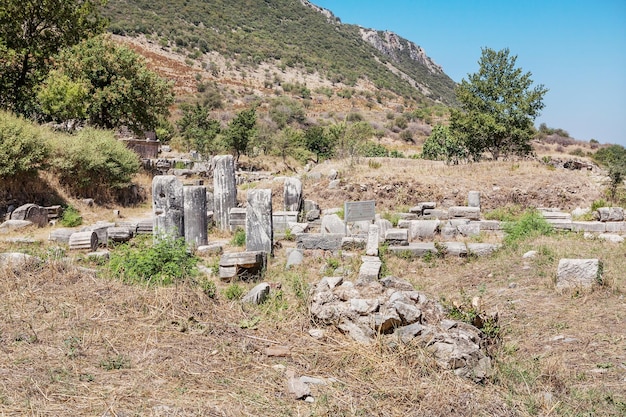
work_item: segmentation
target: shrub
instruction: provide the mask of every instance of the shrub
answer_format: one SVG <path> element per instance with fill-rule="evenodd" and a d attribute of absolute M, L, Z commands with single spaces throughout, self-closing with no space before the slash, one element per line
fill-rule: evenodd
<path fill-rule="evenodd" d="M 36 172 L 42 165 L 48 155 L 49 149 L 42 137 L 42 129 L 23 119 L 6 112 L 0 112 L 0 177 L 4 178 L 13 177 Z"/>
<path fill-rule="evenodd" d="M 384 145 L 375 143 L 371 141 L 367 141 L 363 144 L 362 151 L 362 156 L 367 157 L 387 157 L 389 153 L 388 149 Z"/>
<path fill-rule="evenodd" d="M 506 234 L 503 242 L 508 245 L 514 246 L 520 241 L 535 237 L 542 235 L 549 235 L 553 232 L 553 228 L 537 210 L 533 210 L 531 209 L 522 214 L 518 220 L 510 222 L 504 223 L 503 228 Z"/>
<path fill-rule="evenodd" d="M 64 209 L 63 214 L 60 221 L 61 225 L 65 227 L 75 227 L 81 225 L 83 220 L 81 216 L 79 211 L 75 208 L 70 205 Z"/>
<path fill-rule="evenodd" d="M 232 238 L 230 243 L 234 246 L 238 246 L 240 247 L 245 245 L 246 243 L 246 235 L 245 230 L 241 229 L 242 228 L 237 228 Z"/>
<path fill-rule="evenodd" d="M 121 245 L 112 252 L 109 267 L 111 274 L 115 277 L 129 283 L 145 283 L 151 285 L 169 285 L 176 281 L 191 277 L 197 274 L 196 266 L 198 258 L 188 253 L 184 239 L 165 238 L 152 245 L 150 244 L 151 238 L 134 239 L 133 242 Z"/>
<path fill-rule="evenodd" d="M 243 287 L 242 287 L 236 283 L 234 283 L 230 285 L 224 290 L 224 294 L 227 299 L 232 301 L 241 299 L 243 295 L 244 291 Z"/>
<path fill-rule="evenodd" d="M 121 188 L 128 185 L 133 175 L 139 171 L 140 163 L 137 154 L 130 150 L 121 142 L 115 139 L 112 132 L 88 128 L 75 135 L 56 135 L 51 139 L 52 153 L 50 163 L 54 172 L 58 174 L 60 181 L 76 194 L 85 195 L 95 195 L 102 191 L 112 188 Z"/>

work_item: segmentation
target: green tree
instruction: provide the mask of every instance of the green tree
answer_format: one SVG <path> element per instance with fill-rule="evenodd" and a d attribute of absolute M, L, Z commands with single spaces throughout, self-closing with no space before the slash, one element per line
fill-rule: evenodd
<path fill-rule="evenodd" d="M 303 134 L 301 130 L 293 128 L 288 126 L 279 133 L 275 138 L 273 142 L 274 148 L 276 152 L 277 150 L 285 163 L 287 155 L 291 154 L 294 150 L 300 146 L 303 140 Z"/>
<path fill-rule="evenodd" d="M 457 164 L 466 158 L 466 150 L 462 143 L 459 142 L 458 138 L 451 135 L 448 127 L 443 125 L 436 125 L 429 136 L 424 143 L 421 158 L 432 160 L 444 160 L 448 164 Z"/>
<path fill-rule="evenodd" d="M 303 140 L 305 147 L 316 155 L 316 163 L 323 159 L 329 158 L 332 156 L 334 149 L 333 142 L 331 136 L 325 132 L 324 128 L 320 126 L 313 126 L 305 130 Z"/>
<path fill-rule="evenodd" d="M 69 116 L 79 116 L 72 109 L 80 108 L 81 103 L 86 103 L 85 117 L 90 125 L 109 129 L 125 125 L 139 135 L 146 130 L 155 130 L 161 116 L 168 114 L 168 108 L 173 102 L 172 84 L 148 69 L 143 58 L 129 48 L 117 44 L 105 36 L 97 36 L 86 40 L 61 52 L 52 71 L 41 87 L 38 95 L 44 112 L 55 119 L 66 121 Z M 87 94 L 62 95 L 63 91 L 82 91 L 83 88 L 87 90 Z M 59 79 L 64 81 L 59 87 Z"/>
<path fill-rule="evenodd" d="M 210 109 L 198 103 L 194 106 L 190 105 L 182 105 L 183 117 L 176 122 L 180 132 L 188 145 L 196 150 L 205 158 L 214 153 L 216 149 L 215 139 L 221 130 L 220 122 L 210 117 Z"/>
<path fill-rule="evenodd" d="M 31 114 L 34 110 L 34 97 L 32 91 L 46 75 L 51 61 L 50 58 L 66 47 L 74 45 L 84 39 L 103 31 L 105 21 L 99 16 L 98 9 L 105 1 L 97 0 L 1 0 L 0 5 L 0 107 L 24 114 Z"/>
<path fill-rule="evenodd" d="M 35 173 L 38 169 L 42 167 L 50 151 L 48 143 L 42 135 L 42 129 L 28 121 L 5 111 L 0 111 L 0 177 L 6 179 Z"/>
<path fill-rule="evenodd" d="M 231 149 L 235 154 L 235 158 L 237 162 L 241 154 L 245 153 L 251 140 L 256 135 L 256 123 L 257 117 L 255 108 L 250 108 L 252 109 L 243 110 L 237 114 L 235 118 L 230 122 L 225 132 L 225 140 L 227 147 Z"/>
<path fill-rule="evenodd" d="M 626 148 L 620 145 L 611 145 L 600 149 L 593 155 L 593 159 L 608 169 L 609 181 L 608 196 L 612 201 L 617 202 L 618 190 L 626 178 Z"/>
<path fill-rule="evenodd" d="M 483 48 L 478 72 L 469 75 L 469 80 L 463 79 L 456 89 L 456 96 L 462 108 L 451 110 L 451 133 L 462 141 L 474 160 L 479 160 L 484 152 L 489 152 L 494 160 L 510 154 L 527 155 L 532 151 L 530 143 L 534 133 L 533 121 L 544 106 L 542 99 L 548 90 L 541 84 L 532 88 L 531 72 L 523 73 L 521 69 L 515 67 L 517 56 L 510 56 L 508 48 L 497 52 L 488 48 Z"/>

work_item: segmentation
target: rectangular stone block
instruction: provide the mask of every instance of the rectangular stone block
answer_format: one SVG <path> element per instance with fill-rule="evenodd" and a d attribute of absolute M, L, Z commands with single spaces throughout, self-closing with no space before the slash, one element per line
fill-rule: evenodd
<path fill-rule="evenodd" d="M 338 250 L 341 248 L 342 240 L 344 236 L 343 234 L 321 234 L 305 233 L 297 236 L 297 246 L 299 249 L 312 250 L 316 249 L 327 250 Z"/>
<path fill-rule="evenodd" d="M 382 263 L 378 257 L 368 256 L 362 257 L 362 262 L 361 266 L 359 270 L 358 280 L 361 282 L 370 282 L 378 280 L 382 264 Z"/>
<path fill-rule="evenodd" d="M 597 259 L 560 259 L 557 271 L 557 279 L 556 286 L 557 290 L 561 290 L 573 288 L 578 288 L 589 289 L 596 283 L 600 283 L 602 278 L 602 263 Z"/>
<path fill-rule="evenodd" d="M 273 255 L 273 226 L 272 203 L 272 189 L 256 189 L 248 191 L 247 198 L 248 203 L 247 208 L 245 228 L 246 226 L 246 251 L 262 251 Z"/>
<path fill-rule="evenodd" d="M 465 242 L 443 242 L 442 245 L 445 249 L 447 255 L 461 257 L 467 256 L 468 251 Z"/>
<path fill-rule="evenodd" d="M 465 218 L 473 220 L 479 220 L 480 216 L 480 207 L 457 206 L 453 206 L 448 209 L 448 214 L 450 218 Z"/>
<path fill-rule="evenodd" d="M 479 222 L 480 228 L 481 230 L 490 231 L 496 231 L 501 229 L 501 225 L 500 221 L 496 220 L 480 220 Z"/>
<path fill-rule="evenodd" d="M 247 252 L 226 253 L 221 256 L 219 264 L 219 271 L 220 279 L 227 280 L 237 277 L 244 279 L 260 277 L 266 265 L 266 253 L 261 251 L 245 251 Z"/>
<path fill-rule="evenodd" d="M 609 233 L 626 233 L 626 222 L 610 222 L 606 223 L 606 232 Z"/>
<path fill-rule="evenodd" d="M 405 246 L 391 246 L 388 248 L 390 252 L 397 255 L 405 253 L 408 253 L 416 257 L 420 257 L 425 256 L 428 252 L 435 254 L 438 252 L 433 242 L 426 242 L 424 243 L 411 243 Z"/>
<path fill-rule="evenodd" d="M 572 230 L 572 221 L 570 220 L 558 219 L 546 219 L 546 221 L 550 224 L 551 224 L 554 229 L 563 230 Z"/>
<path fill-rule="evenodd" d="M 366 246 L 366 255 L 371 256 L 378 256 L 379 252 L 378 246 L 379 244 L 379 229 L 377 225 L 371 225 L 369 229 L 368 234 Z"/>
<path fill-rule="evenodd" d="M 597 222 L 589 221 L 591 222 L 583 221 L 575 221 L 577 222 L 572 222 L 572 226 L 571 231 L 578 231 L 598 233 L 602 233 L 606 232 L 606 223 L 601 222 Z"/>

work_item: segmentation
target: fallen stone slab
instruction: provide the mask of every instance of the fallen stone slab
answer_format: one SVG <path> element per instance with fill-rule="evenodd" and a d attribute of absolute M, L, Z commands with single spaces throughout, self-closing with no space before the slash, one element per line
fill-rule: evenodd
<path fill-rule="evenodd" d="M 18 230 L 34 225 L 34 223 L 28 220 L 18 220 L 10 219 L 0 224 L 0 233 L 7 233 L 11 231 Z"/>
<path fill-rule="evenodd" d="M 555 219 L 566 220 L 570 220 L 573 218 L 572 217 L 571 213 L 564 212 L 558 211 L 540 211 L 540 214 L 546 219 Z"/>
<path fill-rule="evenodd" d="M 407 229 L 388 229 L 385 234 L 385 241 L 391 245 L 399 245 L 404 246 L 408 244 L 408 237 L 409 237 Z"/>
<path fill-rule="evenodd" d="M 267 283 L 260 283 L 247 293 L 242 299 L 242 303 L 249 303 L 257 305 L 261 304 L 266 300 L 270 293 L 270 285 Z"/>
<path fill-rule="evenodd" d="M 260 277 L 265 269 L 267 257 L 266 252 L 260 251 L 256 251 L 252 252 L 248 251 L 244 252 L 226 253 L 221 256 L 219 263 L 219 275 L 221 280 L 230 280 L 234 278 L 248 279 L 252 279 Z"/>
<path fill-rule="evenodd" d="M 558 266 L 557 273 L 556 289 L 560 291 L 577 288 L 584 289 L 591 289 L 593 285 L 601 283 L 602 279 L 602 262 L 598 259 L 560 259 Z"/>
<path fill-rule="evenodd" d="M 286 267 L 284 268 L 289 269 L 294 266 L 301 265 L 304 259 L 303 253 L 299 250 L 295 249 L 290 252 L 287 258 Z"/>
<path fill-rule="evenodd" d="M 445 220 L 450 218 L 451 217 L 447 211 L 439 209 L 424 209 L 423 211 L 423 215 L 421 215 L 425 218 L 436 219 Z"/>
<path fill-rule="evenodd" d="M 334 214 L 330 214 L 322 216 L 321 225 L 320 229 L 322 234 L 341 234 L 346 235 L 346 227 L 343 221 L 340 219 L 338 215 Z"/>
<path fill-rule="evenodd" d="M 626 222 L 622 221 L 623 222 L 609 222 L 605 224 L 606 226 L 606 232 L 609 233 L 613 233 L 626 234 Z"/>
<path fill-rule="evenodd" d="M 547 223 L 549 223 L 554 229 L 561 230 L 573 230 L 573 223 L 571 220 L 561 219 L 545 219 Z"/>
<path fill-rule="evenodd" d="M 389 246 L 388 249 L 390 252 L 398 256 L 402 256 L 405 254 L 415 257 L 422 257 L 429 253 L 436 254 L 437 250 L 433 242 L 418 242 L 412 243 L 402 246 Z"/>
<path fill-rule="evenodd" d="M 496 231 L 501 230 L 501 222 L 497 220 L 481 220 L 480 219 L 479 224 L 481 230 L 490 231 Z"/>
<path fill-rule="evenodd" d="M 198 254 L 219 254 L 223 253 L 223 249 L 227 242 L 223 241 L 217 241 L 215 242 L 210 242 L 206 245 L 198 246 L 194 251 Z"/>
<path fill-rule="evenodd" d="M 30 255 L 24 253 L 16 252 L 8 252 L 6 253 L 0 253 L 0 266 L 3 267 L 21 268 L 25 266 L 41 264 L 42 260 L 40 258 Z"/>
<path fill-rule="evenodd" d="M 60 243 L 69 244 L 69 239 L 72 234 L 78 232 L 78 229 L 64 228 L 58 228 L 60 229 L 55 229 L 50 232 L 48 241 L 54 241 Z"/>
<path fill-rule="evenodd" d="M 117 227 L 112 227 L 108 229 L 107 233 L 108 235 L 108 239 L 114 242 L 126 242 L 133 238 L 134 234 L 132 230 L 128 228 L 124 227 L 119 227 L 115 226 Z"/>
<path fill-rule="evenodd" d="M 621 236 L 617 234 L 607 233 L 602 233 L 597 236 L 598 239 L 614 243 L 620 243 L 624 242 L 624 238 Z"/>
<path fill-rule="evenodd" d="M 482 243 L 467 243 L 468 254 L 479 256 L 487 256 L 491 254 L 497 250 L 502 246 L 498 244 Z"/>
<path fill-rule="evenodd" d="M 143 219 L 138 221 L 137 224 L 137 234 L 153 234 L 154 228 L 154 220 L 153 218 L 149 218 L 147 219 Z"/>
<path fill-rule="evenodd" d="M 463 242 L 444 242 L 440 244 L 445 250 L 446 255 L 461 257 L 466 257 L 468 253 L 467 245 Z"/>
<path fill-rule="evenodd" d="M 467 237 L 475 237 L 479 236 L 481 232 L 480 227 L 480 225 L 476 222 L 470 222 L 469 224 L 461 225 L 457 227 L 458 230 L 461 235 Z"/>
<path fill-rule="evenodd" d="M 108 228 L 115 227 L 115 223 L 111 222 L 101 221 L 95 222 L 95 224 L 83 227 L 79 231 L 84 232 L 92 231 L 96 233 L 98 239 L 98 243 L 101 244 L 106 245 L 108 241 Z"/>
<path fill-rule="evenodd" d="M 453 206 L 448 209 L 448 216 L 451 218 L 465 218 L 473 220 L 479 220 L 480 216 L 480 207 L 457 206 Z"/>
<path fill-rule="evenodd" d="M 368 235 L 366 245 L 366 255 L 371 256 L 378 256 L 379 252 L 378 246 L 379 244 L 379 227 L 376 225 L 371 225 L 368 231 Z"/>
<path fill-rule="evenodd" d="M 297 236 L 297 245 L 298 249 L 311 250 L 317 249 L 326 250 L 338 250 L 341 248 L 342 240 L 345 234 L 337 234 L 305 233 Z"/>
<path fill-rule="evenodd" d="M 342 240 L 341 248 L 344 250 L 360 250 L 365 249 L 366 245 L 366 240 L 365 238 L 357 237 L 343 237 Z"/>
<path fill-rule="evenodd" d="M 571 230 L 578 232 L 580 231 L 585 232 L 602 233 L 606 232 L 606 223 L 602 222 L 588 221 L 573 221 Z"/>

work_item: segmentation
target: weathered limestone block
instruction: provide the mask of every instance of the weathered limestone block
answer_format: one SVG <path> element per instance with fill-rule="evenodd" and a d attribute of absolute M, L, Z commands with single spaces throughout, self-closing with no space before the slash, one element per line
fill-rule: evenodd
<path fill-rule="evenodd" d="M 107 229 L 107 234 L 108 240 L 115 242 L 126 242 L 133 238 L 134 234 L 132 230 L 126 227 L 119 227 L 111 227 Z"/>
<path fill-rule="evenodd" d="M 295 249 L 297 250 L 292 250 L 289 254 L 287 258 L 286 267 L 284 268 L 289 269 L 295 266 L 301 265 L 304 259 L 304 257 L 302 251 Z"/>
<path fill-rule="evenodd" d="M 262 304 L 266 300 L 270 293 L 270 285 L 267 283 L 260 283 L 248 292 L 242 299 L 242 303 L 249 303 L 257 305 Z"/>
<path fill-rule="evenodd" d="M 115 227 L 115 223 L 103 221 L 99 221 L 94 224 L 87 226 L 81 228 L 80 231 L 94 231 L 97 235 L 99 244 L 106 245 L 108 242 L 108 231 L 110 227 Z"/>
<path fill-rule="evenodd" d="M 563 212 L 555 210 L 544 210 L 540 212 L 545 219 L 571 220 L 572 216 L 571 217 L 571 213 Z"/>
<path fill-rule="evenodd" d="M 303 201 L 302 194 L 303 193 L 302 186 L 302 182 L 299 178 L 293 177 L 287 177 L 284 182 L 284 207 L 285 211 L 293 211 L 298 212 L 301 210 Z"/>
<path fill-rule="evenodd" d="M 496 231 L 501 230 L 501 226 L 500 221 L 496 220 L 479 220 L 480 230 L 491 231 Z"/>
<path fill-rule="evenodd" d="M 423 218 L 445 220 L 451 217 L 448 213 L 447 211 L 440 209 L 424 209 L 423 214 Z"/>
<path fill-rule="evenodd" d="M 558 266 L 557 273 L 556 289 L 559 291 L 574 288 L 590 289 L 595 283 L 600 283 L 602 279 L 602 262 L 597 259 L 561 259 Z"/>
<path fill-rule="evenodd" d="M 206 198 L 206 188 L 203 186 L 183 186 L 184 216 L 184 234 L 187 245 L 194 248 L 200 246 L 207 245 L 208 241 L 208 232 Z"/>
<path fill-rule="evenodd" d="M 376 281 L 378 280 L 382 263 L 379 257 L 375 256 L 362 256 L 362 263 L 359 272 L 358 278 L 358 282 L 362 283 Z"/>
<path fill-rule="evenodd" d="M 571 223 L 571 231 L 578 231 L 598 233 L 602 233 L 606 232 L 606 223 L 602 222 L 586 221 L 575 221 Z"/>
<path fill-rule="evenodd" d="M 366 238 L 356 237 L 347 236 L 342 238 L 342 244 L 341 246 L 343 250 L 350 250 L 348 251 L 356 250 L 360 250 L 365 249 L 366 245 Z"/>
<path fill-rule="evenodd" d="M 366 255 L 371 256 L 378 256 L 379 252 L 378 245 L 379 247 L 379 227 L 376 225 L 371 225 L 369 229 L 368 234 L 366 246 Z"/>
<path fill-rule="evenodd" d="M 468 204 L 466 204 L 470 207 L 475 207 L 480 208 L 480 191 L 469 191 L 468 194 Z"/>
<path fill-rule="evenodd" d="M 553 229 L 564 230 L 573 230 L 573 223 L 571 220 L 563 219 L 549 219 L 549 218 L 545 221 L 552 225 Z"/>
<path fill-rule="evenodd" d="M 409 254 L 414 257 L 422 257 L 429 253 L 436 254 L 437 250 L 433 242 L 424 242 L 422 243 L 418 242 L 416 243 L 411 243 L 407 245 L 403 246 L 389 246 L 389 251 L 397 255 L 405 254 Z"/>
<path fill-rule="evenodd" d="M 257 251 L 255 252 L 248 252 L 226 253 L 221 256 L 219 264 L 219 275 L 221 280 L 230 280 L 237 277 L 244 279 L 256 278 L 261 276 L 266 265 L 266 253 L 261 251 Z"/>
<path fill-rule="evenodd" d="M 155 221 L 151 218 L 149 219 L 143 219 L 138 221 L 137 226 L 137 234 L 153 234 Z"/>
<path fill-rule="evenodd" d="M 232 155 L 221 155 L 213 157 L 214 175 L 213 179 L 214 181 L 214 217 L 217 228 L 221 230 L 229 230 L 230 224 L 230 210 L 237 206 L 237 197 L 236 178 L 234 165 L 234 161 Z"/>
<path fill-rule="evenodd" d="M 246 208 L 234 207 L 229 210 L 229 229 L 232 233 L 238 229 L 246 230 L 245 229 L 247 210 Z"/>
<path fill-rule="evenodd" d="M 153 227 L 153 232 L 156 237 L 169 236 L 173 238 L 177 238 L 182 237 L 184 232 L 183 223 L 183 187 L 181 182 L 173 175 L 166 175 L 164 176 L 155 176 L 152 181 L 153 209 L 154 222 Z"/>
<path fill-rule="evenodd" d="M 472 254 L 478 256 L 487 256 L 491 254 L 500 248 L 500 245 L 496 244 L 484 243 L 467 243 L 466 245 L 469 254 Z"/>
<path fill-rule="evenodd" d="M 298 211 L 277 211 L 272 213 L 272 220 L 275 233 L 285 233 L 289 226 L 290 223 L 297 223 L 298 219 Z"/>
<path fill-rule="evenodd" d="M 447 255 L 454 256 L 463 257 L 467 256 L 468 252 L 467 245 L 463 242 L 443 242 L 442 245 L 445 250 Z"/>
<path fill-rule="evenodd" d="M 378 219 L 375 221 L 375 225 L 377 225 L 379 230 L 379 242 L 384 242 L 385 240 L 386 233 L 388 230 L 394 228 L 392 224 L 389 220 L 385 219 Z"/>
<path fill-rule="evenodd" d="M 273 255 L 273 227 L 272 204 L 272 193 L 271 189 L 255 189 L 248 191 L 247 198 L 248 203 L 246 217 L 246 251 L 262 251 Z"/>
<path fill-rule="evenodd" d="M 614 243 L 620 243 L 624 242 L 624 238 L 621 236 L 617 234 L 609 233 L 602 233 L 597 236 L 599 240 L 603 240 Z"/>
<path fill-rule="evenodd" d="M 458 230 L 460 234 L 466 237 L 475 237 L 480 235 L 480 224 L 477 222 L 470 222 L 470 223 L 463 225 L 458 226 Z"/>
<path fill-rule="evenodd" d="M 74 233 L 70 236 L 69 243 L 69 250 L 90 250 L 91 252 L 95 251 L 98 246 L 98 237 L 95 231 L 83 231 Z"/>
<path fill-rule="evenodd" d="M 473 220 L 479 220 L 480 216 L 480 207 L 457 206 L 453 206 L 448 209 L 448 214 L 450 218 L 465 218 Z"/>
<path fill-rule="evenodd" d="M 10 219 L 0 224 L 0 233 L 7 233 L 11 231 L 16 230 L 22 229 L 33 225 L 34 223 L 30 221 L 26 220 L 20 220 Z"/>
<path fill-rule="evenodd" d="M 55 229 L 50 232 L 48 241 L 55 241 L 61 243 L 68 244 L 69 242 L 70 236 L 78 231 L 77 229 L 63 228 L 58 228 L 60 229 Z"/>
<path fill-rule="evenodd" d="M 338 215 L 334 214 L 327 214 L 322 217 L 321 230 L 321 234 L 341 234 L 345 235 L 346 226 L 345 226 L 344 222 L 340 219 Z"/>
<path fill-rule="evenodd" d="M 297 235 L 297 245 L 298 249 L 311 249 L 334 250 L 339 250 L 341 247 L 343 234 L 318 234 L 309 233 L 305 234 Z"/>
<path fill-rule="evenodd" d="M 43 260 L 38 257 L 18 252 L 7 252 L 5 253 L 0 253 L 0 267 L 22 268 L 26 266 L 40 264 Z"/>
<path fill-rule="evenodd" d="M 401 245 L 403 246 L 408 245 L 408 237 L 409 237 L 407 229 L 388 229 L 385 234 L 385 241 L 393 245 Z"/>
<path fill-rule="evenodd" d="M 602 207 L 597 209 L 594 213 L 594 217 L 598 220 L 602 222 L 619 222 L 624 221 L 624 209 L 621 207 Z"/>
<path fill-rule="evenodd" d="M 626 233 L 626 222 L 621 221 L 623 222 L 614 222 L 606 223 L 606 232 L 609 233 L 618 233 L 622 234 Z"/>
<path fill-rule="evenodd" d="M 34 204 L 24 204 L 14 210 L 11 214 L 10 219 L 13 220 L 25 220 L 31 222 L 39 227 L 45 227 L 48 223 L 48 214 L 47 209 L 38 205 Z"/>
<path fill-rule="evenodd" d="M 430 240 L 433 239 L 439 228 L 441 222 L 437 219 L 438 220 L 414 220 L 410 221 L 409 228 L 409 241 L 413 241 L 417 239 L 421 240 L 426 239 Z"/>

